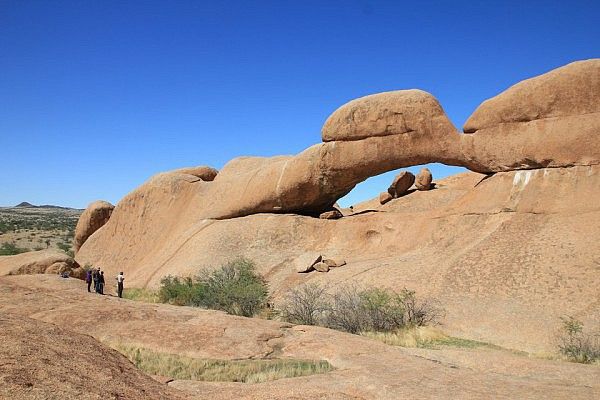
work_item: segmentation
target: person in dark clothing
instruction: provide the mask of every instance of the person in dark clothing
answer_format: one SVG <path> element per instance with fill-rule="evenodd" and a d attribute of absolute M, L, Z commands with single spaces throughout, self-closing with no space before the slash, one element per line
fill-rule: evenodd
<path fill-rule="evenodd" d="M 118 292 L 118 297 L 121 298 L 122 298 L 123 288 L 123 283 L 124 279 L 123 272 L 119 272 L 121 273 L 117 276 Z"/>
<path fill-rule="evenodd" d="M 99 288 L 99 293 L 101 294 L 105 294 L 103 293 L 105 281 L 104 274 L 104 273 L 105 272 L 101 271 L 99 276 L 99 280 L 98 284 Z"/>
<path fill-rule="evenodd" d="M 86 273 L 86 280 L 85 280 L 87 284 L 87 291 L 90 292 L 91 292 L 90 287 L 91 289 L 92 277 L 92 270 L 87 270 Z"/>
<path fill-rule="evenodd" d="M 98 287 L 99 273 L 99 269 L 94 269 L 92 275 L 94 286 L 94 290 L 97 294 L 98 292 Z"/>

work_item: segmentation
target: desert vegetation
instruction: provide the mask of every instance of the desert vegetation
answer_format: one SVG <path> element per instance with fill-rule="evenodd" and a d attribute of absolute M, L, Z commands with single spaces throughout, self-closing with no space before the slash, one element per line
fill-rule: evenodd
<path fill-rule="evenodd" d="M 593 333 L 585 332 L 583 323 L 571 316 L 562 318 L 562 331 L 558 340 L 558 348 L 561 354 L 571 361 L 588 364 L 600 364 L 600 333 Z"/>
<path fill-rule="evenodd" d="M 277 307 L 279 316 L 284 320 L 292 323 L 323 326 L 355 334 L 370 332 L 395 332 L 407 328 L 424 326 L 435 323 L 442 314 L 442 310 L 430 300 L 421 300 L 417 299 L 415 292 L 405 289 L 399 292 L 378 288 L 364 288 L 354 285 L 343 286 L 333 291 L 322 285 L 312 283 L 294 288 L 289 293 Z"/>
<path fill-rule="evenodd" d="M 224 265 L 213 271 L 205 270 L 200 271 L 197 276 L 183 278 L 168 276 L 162 279 L 158 297 L 161 302 L 179 305 L 193 306 L 225 311 L 230 314 L 251 317 L 256 315 L 266 307 L 268 296 L 268 286 L 263 277 L 256 273 L 254 262 L 241 258 Z"/>
<path fill-rule="evenodd" d="M 40 250 L 52 247 L 59 249 L 72 256 L 72 245 L 75 229 L 81 210 L 52 207 L 48 208 L 38 207 L 32 208 L 8 207 L 0 209 L 0 246 L 4 246 L 1 255 L 12 255 L 33 250 Z M 18 242 L 18 246 L 11 249 L 9 247 Z"/>
<path fill-rule="evenodd" d="M 19 247 L 13 242 L 5 242 L 0 245 L 0 256 L 14 255 L 19 254 L 30 251 L 30 249 L 26 248 Z"/>
<path fill-rule="evenodd" d="M 117 345 L 113 347 L 131 360 L 138 368 L 147 373 L 177 379 L 187 380 L 256 383 L 278 379 L 303 376 L 329 372 L 334 368 L 326 361 L 322 360 L 317 361 L 309 360 L 287 359 L 235 360 L 219 360 L 194 358 L 175 354 L 156 352 L 149 349 L 132 346 Z"/>

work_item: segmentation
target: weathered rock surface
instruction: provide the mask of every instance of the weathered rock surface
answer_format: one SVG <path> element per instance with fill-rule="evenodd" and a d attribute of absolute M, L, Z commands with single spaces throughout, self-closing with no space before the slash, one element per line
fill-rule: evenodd
<path fill-rule="evenodd" d="M 114 207 L 111 203 L 104 201 L 96 201 L 88 205 L 88 206 L 79 218 L 75 231 L 73 246 L 74 252 L 76 253 L 86 240 L 95 232 L 107 223 L 113 211 Z"/>
<path fill-rule="evenodd" d="M 0 315 L 14 314 L 15 318 L 8 324 L 0 319 L 0 379 L 6 379 L 0 386 L 0 397 L 13 398 L 52 398 L 69 399 L 105 399 L 108 392 L 122 399 L 177 399 L 181 396 L 192 399 L 366 399 L 391 400 L 400 398 L 455 399 L 534 399 L 542 396 L 546 399 L 591 399 L 600 397 L 600 383 L 596 367 L 524 356 L 512 352 L 493 349 L 411 349 L 388 345 L 365 337 L 312 326 L 294 326 L 276 321 L 237 317 L 210 310 L 128 301 L 108 296 L 87 295 L 84 283 L 73 280 L 54 281 L 50 276 L 0 277 Z M 258 359 L 275 356 L 288 359 L 327 360 L 336 368 L 330 373 L 260 383 L 172 381 L 167 388 L 143 375 L 121 356 L 96 342 L 92 337 L 118 344 L 130 344 L 162 353 L 182 354 L 188 357 L 231 360 Z M 335 274 L 307 274 L 298 278 L 331 279 Z"/>
<path fill-rule="evenodd" d="M 415 176 L 411 172 L 407 171 L 401 171 L 394 179 L 388 189 L 388 193 L 395 198 L 399 197 L 405 194 L 415 181 Z"/>
<path fill-rule="evenodd" d="M 184 399 L 183 394 L 157 382 L 137 369 L 127 358 L 97 341 L 92 337 L 69 330 L 70 326 L 67 322 L 63 327 L 18 315 L 1 313 L 0 320 L 0 399 L 61 399 L 68 400 L 117 398 L 122 399 Z M 72 316 L 74 310 L 65 312 Z M 41 304 L 46 299 L 40 299 Z"/>
<path fill-rule="evenodd" d="M 53 274 L 67 272 L 73 276 L 79 278 L 82 269 L 75 260 L 63 252 L 56 250 L 42 250 L 18 254 L 13 256 L 0 256 L 0 275 L 42 274 L 46 273 Z"/>
<path fill-rule="evenodd" d="M 417 175 L 415 179 L 415 186 L 417 190 L 426 191 L 426 190 L 430 190 L 432 186 L 432 175 L 429 169 L 427 168 L 422 168 Z"/>

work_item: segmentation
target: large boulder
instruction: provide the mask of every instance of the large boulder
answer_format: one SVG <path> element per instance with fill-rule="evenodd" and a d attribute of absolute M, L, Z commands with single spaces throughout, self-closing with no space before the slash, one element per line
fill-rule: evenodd
<path fill-rule="evenodd" d="M 395 198 L 399 197 L 405 194 L 415 181 L 415 176 L 409 171 L 401 171 L 394 179 L 388 189 L 388 193 Z"/>
<path fill-rule="evenodd" d="M 28 252 L 12 256 L 4 256 L 0 257 L 0 275 L 45 274 L 43 273 L 54 274 L 65 272 L 71 274 L 73 274 L 80 278 L 80 266 L 76 261 L 65 253 L 54 249 L 49 250 L 44 250 Z"/>
<path fill-rule="evenodd" d="M 600 58 L 572 63 L 539 76 L 520 82 L 496 96 L 483 102 L 469 118 L 464 125 L 465 135 L 461 136 L 465 165 L 470 169 L 482 172 L 534 168 L 600 164 Z"/>
<path fill-rule="evenodd" d="M 427 168 L 422 168 L 417 175 L 415 179 L 415 186 L 417 190 L 423 191 L 430 190 L 432 185 L 432 175 L 429 169 Z"/>
<path fill-rule="evenodd" d="M 95 201 L 87 207 L 80 217 L 76 226 L 73 247 L 75 253 L 80 249 L 83 244 L 92 234 L 105 225 L 108 221 L 113 211 L 114 207 L 111 203 L 104 201 Z"/>
<path fill-rule="evenodd" d="M 453 128 L 438 101 L 430 94 L 421 90 L 403 90 L 380 93 L 363 97 L 353 100 L 337 109 L 326 121 L 322 129 L 322 138 L 324 142 L 358 140 L 372 137 L 405 134 L 411 136 L 418 136 L 424 132 L 445 132 Z"/>

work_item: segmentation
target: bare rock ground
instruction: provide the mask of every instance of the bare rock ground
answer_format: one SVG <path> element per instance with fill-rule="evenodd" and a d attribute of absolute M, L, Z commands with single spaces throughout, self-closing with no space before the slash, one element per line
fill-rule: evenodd
<path fill-rule="evenodd" d="M 234 359 L 281 357 L 328 360 L 336 369 L 331 373 L 255 384 L 174 381 L 168 385 L 180 391 L 170 393 L 162 398 L 176 398 L 179 392 L 190 398 L 300 399 L 311 398 L 336 399 L 458 398 L 471 399 L 595 398 L 600 396 L 600 371 L 598 367 L 531 358 L 509 352 L 489 349 L 450 349 L 438 350 L 408 349 L 386 345 L 370 339 L 317 327 L 294 326 L 280 322 L 229 316 L 220 312 L 164 305 L 141 303 L 87 293 L 83 282 L 72 279 L 66 280 L 44 275 L 0 277 L 0 313 L 2 320 L 21 321 L 2 333 L 6 338 L 1 342 L 3 376 L 14 375 L 22 366 L 18 361 L 25 357 L 14 351 L 16 338 L 24 332 L 28 335 L 27 343 L 64 342 L 65 354 L 56 353 L 51 355 L 57 359 L 67 358 L 66 363 L 81 363 L 81 341 L 75 339 L 87 334 L 101 341 L 131 344 L 155 350 L 205 358 Z M 114 353 L 94 342 L 105 354 L 101 361 L 117 367 L 123 360 Z M 101 372 L 97 366 L 83 364 L 71 370 L 73 375 Z M 53 366 L 31 358 L 25 361 L 40 371 L 53 371 Z M 69 393 L 69 385 L 62 386 L 52 380 L 53 393 Z M 141 373 L 125 368 L 121 378 L 132 380 Z M 46 325 L 52 323 L 59 327 L 47 332 L 30 324 Z M 138 377 L 137 381 L 150 392 L 155 384 Z M 37 376 L 39 385 L 54 378 L 44 374 Z M 119 398 L 150 398 L 125 395 Z M 40 357 L 47 351 L 52 349 L 42 349 Z M 88 349 L 94 348 L 86 341 Z"/>

